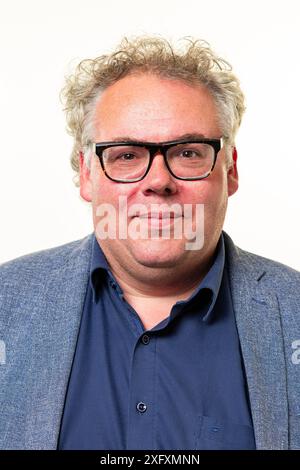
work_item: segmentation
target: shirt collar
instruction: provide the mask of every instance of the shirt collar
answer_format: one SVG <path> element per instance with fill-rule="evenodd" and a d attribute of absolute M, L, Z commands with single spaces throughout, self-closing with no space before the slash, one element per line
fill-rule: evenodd
<path fill-rule="evenodd" d="M 208 272 L 196 288 L 190 297 L 182 303 L 193 303 L 197 299 L 205 292 L 206 309 L 203 315 L 203 321 L 207 322 L 211 318 L 213 309 L 215 305 L 217 298 L 219 294 L 221 284 L 223 277 L 225 262 L 225 246 L 223 232 L 221 235 L 215 251 L 214 260 L 212 265 Z"/>
<path fill-rule="evenodd" d="M 220 288 L 223 276 L 225 261 L 225 247 L 223 233 L 222 233 L 216 248 L 213 264 L 208 272 L 188 299 L 184 301 L 180 301 L 176 303 L 176 307 L 181 310 L 182 310 L 183 305 L 186 306 L 191 304 L 205 292 L 206 294 L 206 310 L 203 316 L 203 321 L 208 321 L 210 318 L 219 293 Z M 113 277 L 105 256 L 94 234 L 93 236 L 90 275 L 91 284 L 94 302 L 97 301 L 97 295 L 104 276 L 107 274 L 111 277 Z"/>
<path fill-rule="evenodd" d="M 90 270 L 90 280 L 93 296 L 93 300 L 95 303 L 98 299 L 99 288 L 102 282 L 105 275 L 110 272 L 109 266 L 105 256 L 94 234 L 93 233 L 92 248 L 92 252 Z"/>

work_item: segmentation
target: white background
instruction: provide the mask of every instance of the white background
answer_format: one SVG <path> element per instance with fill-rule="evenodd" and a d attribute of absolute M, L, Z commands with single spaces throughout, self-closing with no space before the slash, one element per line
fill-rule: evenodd
<path fill-rule="evenodd" d="M 105 0 L 0 0 L 0 128 L 1 132 L 0 149 L 1 166 L 0 189 L 1 229 L 0 262 L 31 252 L 65 243 L 82 237 L 93 231 L 90 205 L 81 200 L 77 189 L 72 182 L 73 173 L 69 164 L 69 156 L 72 144 L 71 138 L 66 134 L 64 116 L 59 98 L 59 93 L 65 77 L 81 59 L 101 55 L 116 46 L 124 35 L 159 34 L 171 40 L 189 35 L 207 40 L 217 52 L 231 63 L 240 80 L 247 99 L 247 110 L 237 140 L 239 156 L 240 190 L 230 199 L 225 229 L 241 247 L 300 269 L 299 231 L 300 179 L 300 118 L 300 2 L 296 0 L 225 0 Z"/>

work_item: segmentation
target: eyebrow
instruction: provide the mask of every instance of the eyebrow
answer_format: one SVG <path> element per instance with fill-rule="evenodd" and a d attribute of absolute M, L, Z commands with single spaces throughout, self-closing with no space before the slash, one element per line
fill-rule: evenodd
<path fill-rule="evenodd" d="M 188 133 L 178 136 L 174 137 L 174 138 L 167 141 L 162 141 L 165 142 L 169 142 L 180 140 L 191 140 L 204 139 L 206 138 L 203 134 L 199 133 Z M 143 142 L 149 142 L 147 141 L 142 140 L 129 136 L 118 136 L 110 140 L 110 142 L 138 142 L 136 143 Z"/>

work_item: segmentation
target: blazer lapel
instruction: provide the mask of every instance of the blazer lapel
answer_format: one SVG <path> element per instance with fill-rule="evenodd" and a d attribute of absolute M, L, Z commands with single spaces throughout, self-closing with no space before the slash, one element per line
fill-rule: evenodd
<path fill-rule="evenodd" d="M 58 269 L 49 273 L 45 287 L 41 297 L 39 313 L 39 320 L 35 326 L 32 334 L 35 339 L 32 355 L 33 359 L 32 370 L 32 379 L 29 389 L 33 391 L 28 407 L 26 428 L 25 449 L 56 449 L 67 386 L 72 364 L 84 302 L 88 279 L 91 249 L 91 235 L 71 252 L 68 262 Z"/>
<path fill-rule="evenodd" d="M 264 283 L 264 277 L 267 273 L 264 269 L 262 257 L 259 262 L 256 257 L 237 249 L 229 237 L 225 234 L 232 294 L 237 326 L 248 385 L 249 395 L 256 440 L 257 449 L 288 449 L 288 412 L 286 366 L 285 362 L 283 338 L 278 302 L 275 292 L 271 292 Z"/>

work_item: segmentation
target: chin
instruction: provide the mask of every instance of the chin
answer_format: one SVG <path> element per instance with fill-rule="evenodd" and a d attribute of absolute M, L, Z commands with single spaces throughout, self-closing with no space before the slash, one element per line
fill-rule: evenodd
<path fill-rule="evenodd" d="M 173 243 L 168 240 L 151 240 L 151 242 L 141 244 L 137 241 L 131 249 L 132 256 L 141 264 L 148 267 L 173 267 L 177 265 L 184 256 L 185 252 L 184 246 L 178 243 L 178 240 L 173 240 Z"/>

